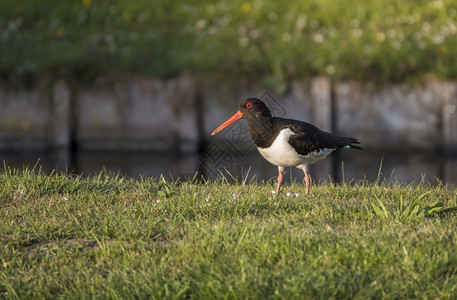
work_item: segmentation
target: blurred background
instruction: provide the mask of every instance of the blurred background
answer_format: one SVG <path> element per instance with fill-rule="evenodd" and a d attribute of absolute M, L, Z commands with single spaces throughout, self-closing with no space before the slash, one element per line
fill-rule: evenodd
<path fill-rule="evenodd" d="M 376 180 L 381 172 L 386 180 L 396 179 L 405 184 L 423 180 L 448 186 L 457 185 L 457 4 L 454 0 L 418 1 L 375 0 L 313 0 L 282 3 L 270 0 L 240 1 L 156 1 L 26 0 L 13 2 L 0 0 L 0 158 L 5 168 L 37 168 L 49 173 L 53 170 L 89 175 L 105 170 L 134 177 L 163 175 L 169 178 L 192 177 L 197 173 L 211 179 L 220 175 L 270 180 L 276 176 L 277 169 L 262 159 L 250 139 L 246 124 L 242 120 L 213 137 L 209 134 L 235 112 L 242 98 L 255 96 L 265 100 L 277 116 L 294 118 L 312 123 L 324 130 L 360 139 L 364 151 L 338 151 L 312 167 L 313 178 L 318 181 L 361 179 Z M 288 170 L 289 178 L 304 179 L 299 170 Z"/>

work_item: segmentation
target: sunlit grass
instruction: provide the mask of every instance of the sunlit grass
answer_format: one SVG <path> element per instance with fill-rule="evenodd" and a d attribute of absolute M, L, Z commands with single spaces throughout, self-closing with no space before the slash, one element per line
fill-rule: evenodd
<path fill-rule="evenodd" d="M 301 183 L 286 185 L 281 195 L 273 196 L 274 183 L 248 182 L 247 175 L 234 183 L 227 178 L 211 181 L 167 181 L 163 178 L 145 178 L 137 180 L 104 173 L 89 178 L 54 173 L 48 176 L 38 172 L 13 170 L 5 168 L 0 176 L 0 297 L 9 299 L 22 298 L 199 298 L 313 298 L 453 298 L 457 291 L 456 215 L 457 191 L 423 183 L 415 185 L 363 181 L 339 184 L 313 185 L 310 197 L 305 197 L 305 188 Z M 298 197 L 285 195 L 287 191 L 297 193 Z"/>

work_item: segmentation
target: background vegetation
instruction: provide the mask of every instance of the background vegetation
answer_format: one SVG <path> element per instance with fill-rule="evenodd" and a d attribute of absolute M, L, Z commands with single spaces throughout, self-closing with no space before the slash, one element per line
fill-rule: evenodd
<path fill-rule="evenodd" d="M 320 0 L 280 2 L 263 0 L 245 1 L 194 1 L 136 0 L 130 1 L 84 0 L 80 1 L 38 0 L 11 1 L 1 0 L 0 5 L 0 74 L 3 81 L 14 83 L 32 82 L 39 77 L 62 77 L 79 80 L 90 80 L 100 75 L 142 74 L 162 77 L 175 75 L 183 72 L 227 78 L 257 76 L 265 80 L 286 81 L 291 78 L 305 78 L 319 74 L 326 74 L 336 79 L 346 78 L 377 81 L 393 81 L 430 76 L 451 79 L 457 78 L 457 65 L 455 57 L 457 50 L 457 3 L 452 0 L 414 1 L 378 0 L 357 1 L 345 0 Z"/>
<path fill-rule="evenodd" d="M 358 182 L 350 184 L 313 186 L 311 195 L 306 197 L 303 183 L 286 185 L 279 196 L 272 196 L 273 182 L 243 184 L 245 179 L 234 185 L 224 181 L 198 183 L 188 182 L 167 182 L 161 178 L 136 180 L 102 174 L 89 178 L 59 174 L 43 175 L 29 171 L 21 172 L 4 168 L 0 180 L 0 299 L 29 299 L 58 298 L 73 299 L 102 298 L 125 299 L 151 298 L 196 299 L 232 298 L 255 299 L 349 299 L 393 298 L 454 299 L 457 292 L 457 214 L 457 191 L 439 186 L 432 187 L 425 183 L 403 186 L 396 184 Z"/>

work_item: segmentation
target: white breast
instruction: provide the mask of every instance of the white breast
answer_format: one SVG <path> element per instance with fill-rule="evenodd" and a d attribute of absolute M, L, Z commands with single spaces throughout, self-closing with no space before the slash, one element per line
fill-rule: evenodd
<path fill-rule="evenodd" d="M 287 128 L 282 130 L 276 138 L 271 146 L 267 148 L 258 148 L 260 153 L 266 160 L 275 165 L 285 167 L 294 166 L 305 163 L 302 157 L 301 158 L 288 142 L 290 135 L 294 134 L 291 130 Z"/>
<path fill-rule="evenodd" d="M 290 136 L 295 134 L 288 128 L 282 130 L 276 138 L 271 146 L 267 148 L 257 148 L 262 156 L 268 161 L 273 164 L 277 166 L 286 167 L 295 166 L 300 168 L 300 165 L 306 165 L 311 164 L 323 159 L 335 149 L 329 149 L 325 148 L 318 151 L 313 152 L 305 156 L 299 155 L 295 150 L 288 142 Z"/>

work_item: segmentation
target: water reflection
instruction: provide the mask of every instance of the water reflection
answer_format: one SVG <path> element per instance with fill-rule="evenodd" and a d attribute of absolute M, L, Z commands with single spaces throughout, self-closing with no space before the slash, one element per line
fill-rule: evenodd
<path fill-rule="evenodd" d="M 73 156 L 68 151 L 53 151 L 39 152 L 28 152 L 0 153 L 0 161 L 4 161 L 8 167 L 21 169 L 25 167 L 40 169 L 46 173 L 50 173 L 55 169 L 62 172 L 72 172 L 86 176 L 97 174 L 103 170 L 115 173 L 119 172 L 129 177 L 138 178 L 142 176 L 151 177 L 158 177 L 163 174 L 167 178 L 192 177 L 198 172 L 208 178 L 212 179 L 219 176 L 221 172 L 229 177 L 224 170 L 217 170 L 217 166 L 227 168 L 231 175 L 240 178 L 246 175 L 249 179 L 260 180 L 274 180 L 277 175 L 277 168 L 264 160 L 256 151 L 248 153 L 242 156 L 236 153 L 229 153 L 227 157 L 223 158 L 212 157 L 212 163 L 208 163 L 208 158 L 203 154 L 178 154 L 142 152 L 112 152 L 106 151 L 94 152 L 80 151 Z M 375 181 L 378 176 L 380 166 L 382 162 L 382 173 L 385 180 L 398 180 L 401 184 L 417 183 L 424 179 L 433 184 L 441 182 L 448 187 L 457 186 L 457 158 L 439 156 L 430 153 L 406 154 L 374 152 L 369 150 L 357 151 L 342 150 L 333 153 L 325 160 L 317 163 L 311 167 L 311 173 L 314 180 L 318 182 L 327 182 L 331 179 L 337 182 L 344 180 L 356 180 L 365 179 L 369 181 Z M 288 168 L 285 177 L 286 183 L 292 180 L 303 181 L 303 172 L 294 168 Z"/>

